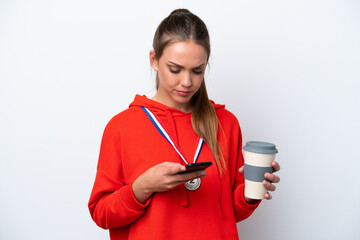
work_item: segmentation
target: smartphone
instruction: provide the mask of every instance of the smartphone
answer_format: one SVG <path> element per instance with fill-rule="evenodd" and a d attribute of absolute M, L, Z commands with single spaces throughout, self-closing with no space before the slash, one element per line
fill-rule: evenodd
<path fill-rule="evenodd" d="M 212 162 L 199 162 L 201 163 L 197 163 L 187 164 L 186 166 L 186 170 L 181 172 L 177 173 L 178 174 L 190 173 L 191 172 L 203 170 L 207 168 L 212 165 Z"/>

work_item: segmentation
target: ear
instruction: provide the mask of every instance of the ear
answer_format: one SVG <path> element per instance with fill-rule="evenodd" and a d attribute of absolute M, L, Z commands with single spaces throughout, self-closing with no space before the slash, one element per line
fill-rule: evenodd
<path fill-rule="evenodd" d="M 158 60 L 156 59 L 154 50 L 150 50 L 149 57 L 151 67 L 156 71 L 158 71 Z"/>

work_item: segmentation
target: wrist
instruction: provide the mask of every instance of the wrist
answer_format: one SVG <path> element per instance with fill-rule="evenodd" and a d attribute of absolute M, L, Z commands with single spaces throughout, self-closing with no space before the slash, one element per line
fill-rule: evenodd
<path fill-rule="evenodd" d="M 140 175 L 132 184 L 132 190 L 134 195 L 138 202 L 143 203 L 151 196 L 153 192 L 151 190 L 142 180 Z"/>

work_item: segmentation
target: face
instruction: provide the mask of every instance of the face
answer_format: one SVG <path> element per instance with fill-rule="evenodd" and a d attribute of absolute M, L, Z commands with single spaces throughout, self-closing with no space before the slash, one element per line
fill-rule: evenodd
<path fill-rule="evenodd" d="M 162 56 L 157 60 L 153 51 L 150 51 L 150 61 L 154 70 L 158 72 L 159 82 L 159 87 L 157 92 L 153 99 L 171 107 L 187 112 L 191 111 L 191 107 L 189 104 L 191 98 L 198 90 L 204 78 L 205 69 L 207 64 L 207 52 L 202 46 L 191 41 L 180 41 L 167 46 L 163 51 Z"/>

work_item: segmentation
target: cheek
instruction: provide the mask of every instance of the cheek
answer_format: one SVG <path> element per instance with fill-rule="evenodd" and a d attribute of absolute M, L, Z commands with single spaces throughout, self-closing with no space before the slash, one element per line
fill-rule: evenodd
<path fill-rule="evenodd" d="M 165 81 L 163 80 L 167 78 L 167 73 L 161 69 L 159 69 L 158 72 L 158 74 L 160 82 L 161 82 Z"/>
<path fill-rule="evenodd" d="M 173 74 L 168 71 L 169 70 L 163 70 L 163 69 L 158 71 L 159 79 L 160 84 L 164 86 L 169 86 L 173 85 L 173 84 L 175 81 Z"/>
<path fill-rule="evenodd" d="M 196 75 L 193 79 L 194 84 L 196 84 L 196 86 L 200 87 L 201 84 L 204 78 L 204 75 Z"/>

